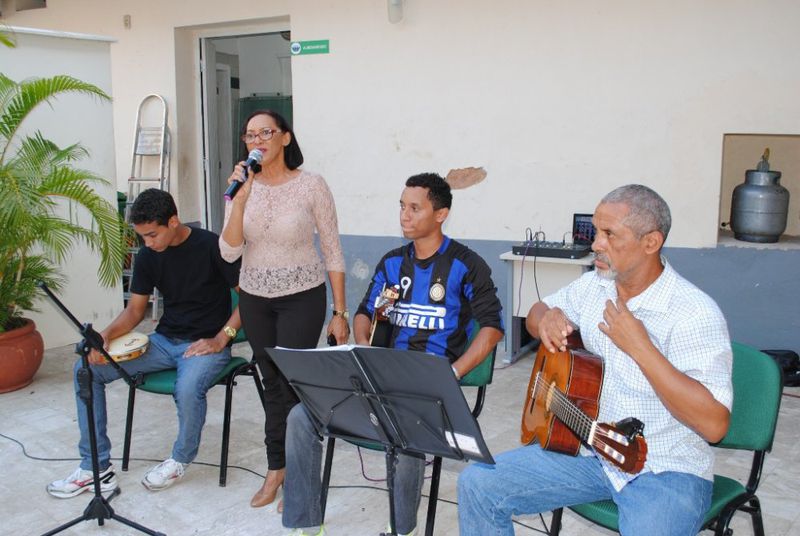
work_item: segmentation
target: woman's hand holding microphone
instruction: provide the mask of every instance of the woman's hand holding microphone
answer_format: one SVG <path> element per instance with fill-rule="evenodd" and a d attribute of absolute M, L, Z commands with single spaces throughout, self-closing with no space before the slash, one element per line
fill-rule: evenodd
<path fill-rule="evenodd" d="M 253 165 L 261 163 L 263 156 L 262 152 L 257 149 L 253 149 L 249 154 L 247 160 L 239 162 L 235 167 L 232 174 L 227 181 L 229 186 L 225 193 L 225 198 L 233 201 L 238 204 L 244 204 L 249 196 L 252 185 L 252 180 L 254 176 Z"/>

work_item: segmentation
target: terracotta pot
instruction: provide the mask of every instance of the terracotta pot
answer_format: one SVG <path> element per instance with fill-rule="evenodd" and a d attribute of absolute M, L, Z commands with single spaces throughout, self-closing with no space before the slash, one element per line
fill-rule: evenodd
<path fill-rule="evenodd" d="M 19 328 L 6 332 L 0 333 L 0 393 L 12 391 L 23 388 L 31 383 L 42 362 L 44 349 L 43 340 L 33 321 L 26 318 L 26 324 Z"/>

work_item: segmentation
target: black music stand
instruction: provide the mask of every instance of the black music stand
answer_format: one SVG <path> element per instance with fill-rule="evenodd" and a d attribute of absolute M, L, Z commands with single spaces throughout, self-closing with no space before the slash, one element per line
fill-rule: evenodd
<path fill-rule="evenodd" d="M 331 348 L 310 350 L 265 349 L 292 386 L 305 406 L 320 434 L 352 440 L 378 442 L 385 447 L 390 511 L 390 535 L 396 535 L 393 489 L 395 468 L 395 455 L 398 451 L 421 454 L 429 454 L 460 460 L 470 459 L 493 464 L 493 459 L 447 360 L 420 352 L 363 346 L 339 346 Z"/>
<path fill-rule="evenodd" d="M 101 493 L 99 475 L 100 474 L 93 406 L 92 374 L 87 357 L 93 349 L 101 353 L 109 364 L 117 370 L 126 383 L 136 386 L 141 385 L 143 378 L 141 373 L 131 376 L 115 361 L 109 355 L 103 346 L 104 341 L 98 332 L 94 330 L 91 323 L 81 324 L 77 319 L 43 282 L 38 285 L 77 328 L 83 339 L 76 344 L 75 351 L 81 357 L 82 367 L 77 373 L 77 380 L 79 388 L 79 396 L 86 406 L 89 423 L 89 434 L 94 484 L 94 496 L 81 516 L 43 534 L 42 536 L 51 536 L 83 521 L 97 520 L 100 526 L 104 525 L 104 519 L 112 519 L 152 536 L 166 536 L 162 533 L 154 531 L 135 522 L 116 514 L 110 505 L 110 501 L 122 492 L 118 486 L 106 499 Z"/>

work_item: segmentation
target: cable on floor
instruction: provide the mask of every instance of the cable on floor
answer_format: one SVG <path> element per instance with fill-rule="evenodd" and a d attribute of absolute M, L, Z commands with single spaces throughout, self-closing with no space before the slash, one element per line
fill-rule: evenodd
<path fill-rule="evenodd" d="M 16 444 L 21 448 L 23 455 L 27 458 L 37 461 L 81 461 L 81 458 L 52 458 L 35 456 L 27 452 L 25 445 L 21 441 L 0 432 L 0 437 L 10 441 Z M 388 489 L 376 486 L 356 485 L 330 485 L 328 489 L 367 489 L 380 491 L 388 493 Z M 516 524 L 542 534 L 549 534 L 549 530 L 541 513 L 539 515 L 540 520 L 545 530 L 541 530 L 516 520 L 512 520 Z M 369 481 L 374 482 L 385 481 L 385 479 L 372 479 L 366 476 L 360 447 L 358 447 L 358 452 L 361 465 L 362 476 Z M 247 472 L 251 473 L 261 478 L 266 476 L 248 468 L 234 465 L 228 465 L 228 468 L 238 469 Z M 139 461 L 159 463 L 164 460 L 143 458 L 129 458 L 129 461 Z M 198 462 L 196 461 L 191 463 L 209 467 L 220 468 L 219 464 L 207 462 Z M 452 505 L 457 506 L 457 502 L 439 497 L 437 501 Z M 120 461 L 120 457 L 112 457 L 111 460 Z M 421 496 L 429 499 L 428 495 L 422 493 Z M 425 462 L 427 466 L 431 462 Z"/>

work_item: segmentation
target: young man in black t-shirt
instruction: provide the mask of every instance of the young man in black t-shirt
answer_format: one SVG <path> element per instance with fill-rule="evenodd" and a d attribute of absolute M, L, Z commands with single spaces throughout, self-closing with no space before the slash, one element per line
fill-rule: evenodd
<path fill-rule="evenodd" d="M 217 234 L 202 229 L 190 228 L 179 221 L 175 202 L 168 192 L 150 188 L 140 193 L 131 208 L 131 222 L 144 243 L 137 256 L 130 287 L 131 293 L 126 309 L 100 334 L 106 343 L 133 330 L 144 318 L 150 295 L 156 287 L 163 297 L 164 311 L 155 332 L 150 335 L 148 350 L 140 358 L 119 363 L 130 375 L 175 368 L 177 375 L 174 397 L 178 411 L 178 434 L 170 457 L 147 472 L 141 483 L 150 490 L 165 489 L 183 476 L 185 468 L 196 456 L 206 413 L 206 393 L 212 381 L 230 359 L 230 343 L 240 326 L 238 308 L 231 313 L 230 289 L 238 285 L 239 263 L 228 263 L 220 257 Z M 110 461 L 111 444 L 106 433 L 105 385 L 119 378 L 118 372 L 98 353 L 93 351 L 89 358 L 91 364 L 95 425 L 98 443 L 101 491 L 111 491 L 118 486 Z M 79 449 L 82 460 L 79 468 L 66 478 L 49 483 L 46 491 L 58 498 L 72 497 L 93 487 L 88 417 L 85 403 L 77 396 L 78 388 L 75 381 L 80 436 Z M 76 375 L 81 366 L 80 359 L 74 368 Z"/>

